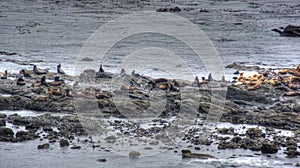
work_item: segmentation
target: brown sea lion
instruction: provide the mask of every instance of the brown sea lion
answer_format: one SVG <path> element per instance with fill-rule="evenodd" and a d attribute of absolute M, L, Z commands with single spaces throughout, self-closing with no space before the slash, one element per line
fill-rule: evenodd
<path fill-rule="evenodd" d="M 138 90 L 139 89 L 130 85 L 123 85 L 122 87 L 121 85 L 121 90 L 132 90 L 130 91 L 134 90 Z"/>
<path fill-rule="evenodd" d="M 291 73 L 293 71 L 290 69 L 282 69 L 278 70 L 279 75 L 280 74 L 284 74 Z"/>
<path fill-rule="evenodd" d="M 26 84 L 25 80 L 21 77 L 19 79 L 18 77 L 16 84 L 22 86 Z"/>
<path fill-rule="evenodd" d="M 254 86 L 246 88 L 248 89 L 246 90 L 256 90 L 260 88 L 261 88 L 263 81 L 260 80 L 258 81 L 257 82 Z"/>
<path fill-rule="evenodd" d="M 294 75 L 300 77 L 300 63 L 293 72 Z"/>
<path fill-rule="evenodd" d="M 99 93 L 94 96 L 98 99 L 108 99 L 112 97 L 112 95 L 107 93 Z"/>
<path fill-rule="evenodd" d="M 27 77 L 27 78 L 32 76 L 30 74 L 27 70 L 23 69 L 22 70 L 21 69 L 19 73 L 23 75 L 23 77 Z"/>
<path fill-rule="evenodd" d="M 53 88 L 49 87 L 48 89 L 48 93 L 52 96 L 52 95 L 57 96 L 61 96 L 62 94 L 62 90 L 61 90 L 57 88 Z"/>
<path fill-rule="evenodd" d="M 171 86 L 172 85 L 168 82 L 163 82 L 159 87 L 159 89 L 164 90 L 169 90 Z"/>
<path fill-rule="evenodd" d="M 199 78 L 196 74 L 194 82 L 192 83 L 193 85 L 196 84 L 198 86 L 200 86 L 200 83 Z"/>
<path fill-rule="evenodd" d="M 281 96 L 300 96 L 300 92 L 286 92 Z"/>
<path fill-rule="evenodd" d="M 1 79 L 7 79 L 8 74 L 6 69 L 5 71 L 4 69 L 4 71 L 1 76 Z"/>
<path fill-rule="evenodd" d="M 48 70 L 38 69 L 36 65 L 33 65 L 33 70 L 34 74 L 38 75 L 47 74 L 48 72 Z"/>

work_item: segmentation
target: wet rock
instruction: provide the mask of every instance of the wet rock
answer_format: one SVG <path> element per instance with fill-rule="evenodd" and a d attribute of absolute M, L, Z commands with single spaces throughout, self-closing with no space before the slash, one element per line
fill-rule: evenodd
<path fill-rule="evenodd" d="M 62 139 L 58 142 L 60 143 L 60 147 L 66 147 L 70 145 L 68 140 L 64 139 Z"/>
<path fill-rule="evenodd" d="M 6 114 L 0 113 L 0 118 L 6 118 L 8 116 Z"/>
<path fill-rule="evenodd" d="M 18 141 L 22 142 L 28 140 L 33 140 L 37 138 L 38 138 L 40 137 L 33 132 L 19 131 L 16 133 L 16 137 Z"/>
<path fill-rule="evenodd" d="M 250 138 L 265 137 L 265 135 L 262 131 L 262 130 L 257 127 L 255 128 L 250 128 L 246 131 L 246 135 L 250 137 Z"/>
<path fill-rule="evenodd" d="M 0 118 L 0 126 L 6 126 L 6 120 L 4 118 Z"/>
<path fill-rule="evenodd" d="M 129 153 L 129 157 L 134 158 L 136 158 L 140 156 L 141 155 L 140 152 L 136 151 L 132 151 Z"/>
<path fill-rule="evenodd" d="M 231 127 L 229 128 L 220 128 L 218 129 L 218 133 L 225 135 L 231 135 L 235 134 L 234 130 L 235 129 Z"/>
<path fill-rule="evenodd" d="M 215 158 L 214 156 L 207 154 L 201 154 L 193 153 L 189 150 L 182 150 L 182 157 L 185 158 L 191 158 L 204 159 Z"/>
<path fill-rule="evenodd" d="M 0 141 L 12 141 L 12 140 L 14 137 L 14 133 L 12 129 L 8 128 L 6 128 L 2 127 L 1 129 L 0 127 Z"/>
<path fill-rule="evenodd" d="M 261 152 L 265 154 L 273 154 L 278 152 L 278 148 L 276 144 L 269 142 L 264 142 L 263 144 L 262 142 Z"/>
<path fill-rule="evenodd" d="M 50 149 L 50 144 L 49 143 L 45 143 L 45 144 L 38 145 L 37 148 L 38 149 Z"/>
<path fill-rule="evenodd" d="M 81 146 L 72 146 L 71 149 L 81 149 Z"/>
<path fill-rule="evenodd" d="M 99 162 L 106 162 L 107 160 L 102 158 L 97 160 Z"/>

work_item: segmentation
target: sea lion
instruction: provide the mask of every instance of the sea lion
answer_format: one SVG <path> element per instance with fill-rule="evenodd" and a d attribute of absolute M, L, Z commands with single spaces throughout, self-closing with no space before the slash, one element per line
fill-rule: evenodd
<path fill-rule="evenodd" d="M 100 65 L 99 72 L 103 73 L 104 72 L 105 72 L 102 66 L 103 65 Z"/>
<path fill-rule="evenodd" d="M 281 96 L 300 96 L 300 92 L 286 92 Z"/>
<path fill-rule="evenodd" d="M 294 75 L 300 77 L 300 63 L 293 72 Z"/>
<path fill-rule="evenodd" d="M 33 70 L 34 74 L 39 75 L 47 74 L 48 72 L 48 70 L 38 69 L 36 65 L 33 65 Z"/>
<path fill-rule="evenodd" d="M 200 83 L 199 78 L 196 74 L 195 79 L 193 83 L 193 86 L 195 84 L 199 87 L 200 87 Z"/>
<path fill-rule="evenodd" d="M 245 82 L 244 73 L 245 72 L 241 72 L 238 78 L 237 79 L 238 82 L 240 82 L 244 83 Z"/>
<path fill-rule="evenodd" d="M 54 95 L 55 96 L 61 96 L 62 95 L 62 91 L 60 89 L 54 88 L 49 87 L 48 90 L 48 94 L 49 92 L 50 96 Z"/>
<path fill-rule="evenodd" d="M 280 74 L 284 74 L 291 73 L 293 71 L 290 69 L 282 69 L 278 70 L 279 75 Z"/>
<path fill-rule="evenodd" d="M 8 74 L 6 69 L 5 71 L 4 69 L 4 71 L 1 76 L 1 79 L 7 79 Z"/>
<path fill-rule="evenodd" d="M 179 87 L 180 86 L 179 82 L 174 79 L 173 79 L 171 83 L 173 85 L 176 87 Z"/>
<path fill-rule="evenodd" d="M 64 70 L 61 68 L 61 64 L 58 64 L 57 67 L 57 73 L 61 74 L 65 74 Z"/>
<path fill-rule="evenodd" d="M 21 77 L 19 79 L 18 77 L 16 84 L 22 86 L 26 84 L 25 80 Z"/>
<path fill-rule="evenodd" d="M 165 90 L 169 90 L 171 86 L 171 84 L 167 82 L 163 82 L 159 87 L 159 89 Z"/>
<path fill-rule="evenodd" d="M 296 90 L 300 89 L 300 85 L 296 85 L 296 84 L 289 83 L 288 86 L 290 89 Z"/>
<path fill-rule="evenodd" d="M 121 76 L 126 75 L 126 70 L 123 68 L 122 67 L 120 74 Z"/>
<path fill-rule="evenodd" d="M 225 76 L 222 76 L 222 80 L 221 81 L 222 83 L 226 83 L 226 81 Z"/>
<path fill-rule="evenodd" d="M 282 27 L 270 29 L 273 31 L 278 33 L 282 36 L 300 36 L 300 26 L 293 25 L 289 25 L 285 27 L 286 28 Z"/>
<path fill-rule="evenodd" d="M 262 84 L 262 82 L 264 81 L 261 80 L 257 81 L 257 82 L 254 86 L 246 88 L 248 89 L 246 90 L 256 90 L 260 88 L 261 88 Z"/>
<path fill-rule="evenodd" d="M 212 74 L 210 72 L 208 76 L 208 81 L 213 81 Z"/>
<path fill-rule="evenodd" d="M 20 72 L 21 75 L 22 73 L 23 77 L 27 78 L 31 77 L 31 76 L 27 70 L 22 69 Z"/>
<path fill-rule="evenodd" d="M 153 79 L 153 80 L 156 84 L 161 83 L 168 82 L 168 79 L 163 78 L 159 78 L 157 79 Z"/>
<path fill-rule="evenodd" d="M 40 85 L 48 86 L 48 83 L 46 82 L 46 78 L 47 77 L 43 76 L 40 81 Z"/>
<path fill-rule="evenodd" d="M 122 87 L 121 85 L 121 90 L 130 90 L 130 91 L 134 90 L 138 90 L 139 89 L 130 85 L 123 85 Z"/>
<path fill-rule="evenodd" d="M 112 95 L 107 93 L 99 93 L 94 96 L 98 99 L 108 99 L 112 97 Z"/>

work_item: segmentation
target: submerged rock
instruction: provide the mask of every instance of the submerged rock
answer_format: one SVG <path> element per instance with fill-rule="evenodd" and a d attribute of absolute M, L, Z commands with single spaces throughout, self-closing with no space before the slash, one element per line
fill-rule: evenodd
<path fill-rule="evenodd" d="M 132 151 L 129 153 L 129 157 L 134 158 L 136 158 L 140 156 L 141 155 L 140 152 L 136 151 Z"/>
<path fill-rule="evenodd" d="M 278 149 L 276 144 L 269 142 L 264 142 L 263 144 L 262 142 L 261 152 L 265 154 L 273 154 L 278 152 Z"/>
<path fill-rule="evenodd" d="M 191 158 L 204 159 L 215 158 L 214 156 L 207 154 L 201 154 L 193 153 L 189 150 L 182 150 L 182 157 L 185 158 Z"/>
<path fill-rule="evenodd" d="M 45 143 L 45 144 L 38 145 L 37 148 L 38 149 L 50 149 L 50 144 L 49 143 Z"/>
<path fill-rule="evenodd" d="M 70 145 L 68 140 L 64 139 L 62 139 L 58 142 L 60 143 L 60 147 L 66 147 Z"/>

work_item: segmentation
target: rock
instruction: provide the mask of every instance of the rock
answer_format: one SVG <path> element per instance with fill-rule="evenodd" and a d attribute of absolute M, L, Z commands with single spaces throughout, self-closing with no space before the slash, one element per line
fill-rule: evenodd
<path fill-rule="evenodd" d="M 228 135 L 232 135 L 236 132 L 234 132 L 234 128 L 230 127 L 231 128 L 220 128 L 218 129 L 218 133 L 225 135 L 227 134 Z"/>
<path fill-rule="evenodd" d="M 106 162 L 107 160 L 102 158 L 97 160 L 99 162 Z"/>
<path fill-rule="evenodd" d="M 12 129 L 8 128 L 0 128 L 0 141 L 2 141 L 6 139 L 13 138 L 14 137 L 14 133 Z"/>
<path fill-rule="evenodd" d="M 299 162 L 295 164 L 296 167 L 300 167 L 300 162 Z"/>
<path fill-rule="evenodd" d="M 0 118 L 0 126 L 6 126 L 6 120 L 4 118 Z"/>
<path fill-rule="evenodd" d="M 60 147 L 65 147 L 69 146 L 69 141 L 65 139 L 62 139 L 58 142 L 60 143 Z"/>
<path fill-rule="evenodd" d="M 265 154 L 273 154 L 278 152 L 277 144 L 276 146 L 274 143 L 268 142 L 264 142 L 263 144 L 262 142 L 261 152 Z"/>
<path fill-rule="evenodd" d="M 182 150 L 182 157 L 185 158 L 191 158 L 204 159 L 215 158 L 214 156 L 207 154 L 201 154 L 191 153 L 191 151 L 189 150 Z"/>
<path fill-rule="evenodd" d="M 38 149 L 50 149 L 50 144 L 49 143 L 45 143 L 45 144 L 38 145 L 37 148 Z"/>
<path fill-rule="evenodd" d="M 88 57 L 85 57 L 80 60 L 82 61 L 88 61 L 86 62 L 95 61 L 93 59 Z"/>
<path fill-rule="evenodd" d="M 6 118 L 8 116 L 6 114 L 0 113 L 0 118 Z"/>
<path fill-rule="evenodd" d="M 129 157 L 134 158 L 136 158 L 140 156 L 141 155 L 140 152 L 136 151 L 132 151 L 129 153 Z"/>
<path fill-rule="evenodd" d="M 246 135 L 250 137 L 250 138 L 265 137 L 265 135 L 262 131 L 262 130 L 257 127 L 255 128 L 250 128 L 246 131 Z"/>
<path fill-rule="evenodd" d="M 81 146 L 72 146 L 71 149 L 81 149 Z"/>
<path fill-rule="evenodd" d="M 19 142 L 30 140 L 35 140 L 33 139 L 41 138 L 37 135 L 36 135 L 34 131 L 27 131 L 29 132 L 23 131 L 19 131 L 16 133 L 16 137 Z"/>

